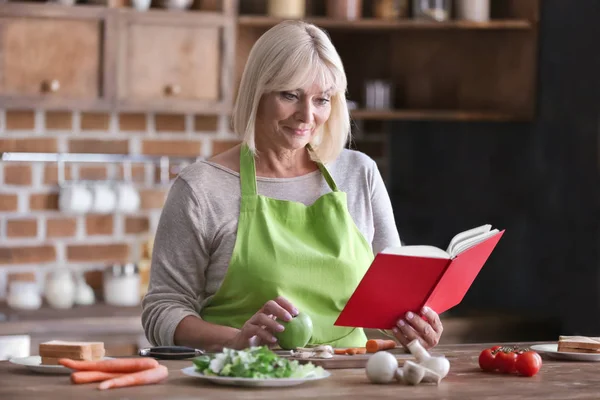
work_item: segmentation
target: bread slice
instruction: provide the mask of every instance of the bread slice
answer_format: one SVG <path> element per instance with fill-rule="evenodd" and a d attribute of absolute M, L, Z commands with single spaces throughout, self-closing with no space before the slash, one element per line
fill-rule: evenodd
<path fill-rule="evenodd" d="M 42 364 L 47 365 L 54 365 L 58 364 L 57 360 L 61 358 L 67 358 L 75 360 L 89 360 L 91 361 L 103 358 L 105 354 L 104 343 L 102 342 L 74 342 L 53 340 L 48 342 L 41 343 L 39 346 L 39 354 L 42 359 Z"/>
<path fill-rule="evenodd" d="M 58 360 L 61 358 L 50 357 L 41 357 L 41 364 L 44 365 L 59 365 L 59 364 Z M 64 357 L 60 357 L 62 358 Z"/>
<path fill-rule="evenodd" d="M 558 347 L 558 352 L 566 352 L 589 353 L 600 353 L 600 337 L 572 336 L 559 336 Z"/>

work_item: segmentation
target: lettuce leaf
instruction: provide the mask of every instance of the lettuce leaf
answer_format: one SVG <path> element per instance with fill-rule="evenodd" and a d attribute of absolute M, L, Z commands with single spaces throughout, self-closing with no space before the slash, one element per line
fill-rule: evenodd
<path fill-rule="evenodd" d="M 291 360 L 277 355 L 266 346 L 249 347 L 243 350 L 236 350 L 224 348 L 222 352 L 209 355 L 205 355 L 197 357 L 192 360 L 197 370 L 204 375 L 245 378 L 261 379 L 280 378 L 293 378 L 297 379 L 318 377 L 323 375 L 324 371 L 322 368 L 311 363 L 301 364 L 296 360 Z"/>

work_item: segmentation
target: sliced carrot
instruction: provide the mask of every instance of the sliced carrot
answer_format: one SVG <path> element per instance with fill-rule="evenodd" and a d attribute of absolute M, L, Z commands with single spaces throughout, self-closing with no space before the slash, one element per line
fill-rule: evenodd
<path fill-rule="evenodd" d="M 343 348 L 344 349 L 340 348 L 336 348 L 335 350 L 334 348 L 334 354 L 337 355 L 346 355 L 347 353 L 346 354 L 347 349 Z"/>
<path fill-rule="evenodd" d="M 66 367 L 78 371 L 94 371 L 118 373 L 130 373 L 155 368 L 160 365 L 154 358 L 119 358 L 95 361 L 85 361 L 63 358 L 58 360 L 58 363 Z"/>
<path fill-rule="evenodd" d="M 99 384 L 98 389 L 103 390 L 114 388 L 152 384 L 160 382 L 168 377 L 168 368 L 160 364 L 158 367 L 124 375 L 116 378 L 107 380 Z"/>
<path fill-rule="evenodd" d="M 373 353 L 384 350 L 394 349 L 396 346 L 396 342 L 392 340 L 376 339 L 371 339 L 366 342 L 366 351 L 369 353 Z"/>
<path fill-rule="evenodd" d="M 99 382 L 111 379 L 122 376 L 124 374 L 117 373 L 113 373 L 97 371 L 79 371 L 71 374 L 71 379 L 72 383 L 77 384 L 84 384 L 88 383 Z"/>

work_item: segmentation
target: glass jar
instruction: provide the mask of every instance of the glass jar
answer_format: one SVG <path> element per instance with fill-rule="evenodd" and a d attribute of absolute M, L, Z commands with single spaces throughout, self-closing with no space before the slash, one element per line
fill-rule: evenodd
<path fill-rule="evenodd" d="M 375 18 L 382 19 L 389 19 L 404 18 L 408 16 L 409 10 L 409 0 L 374 0 L 373 7 L 373 14 Z"/>
<path fill-rule="evenodd" d="M 272 17 L 281 18 L 302 19 L 305 15 L 305 0 L 269 0 L 268 5 L 268 15 Z"/>
<path fill-rule="evenodd" d="M 452 0 L 413 0 L 413 19 L 442 22 L 449 20 L 451 16 L 452 4 Z"/>
<path fill-rule="evenodd" d="M 354 20 L 362 18 L 362 0 L 327 0 L 326 7 L 327 17 L 334 19 L 339 19 Z"/>

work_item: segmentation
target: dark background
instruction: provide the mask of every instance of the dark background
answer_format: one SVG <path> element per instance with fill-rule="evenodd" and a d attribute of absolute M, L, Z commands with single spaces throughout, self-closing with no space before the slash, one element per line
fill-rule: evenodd
<path fill-rule="evenodd" d="M 390 190 L 399 231 L 404 244 L 430 244 L 445 248 L 453 235 L 463 230 L 486 223 L 507 231 L 461 304 L 447 313 L 455 316 L 495 312 L 512 315 L 517 314 L 535 320 L 547 318 L 556 320 L 561 334 L 600 335 L 600 260 L 598 254 L 600 189 L 598 185 L 600 118 L 600 0 L 543 0 L 540 23 L 537 104 L 536 119 L 530 123 L 404 122 L 390 124 Z"/>

